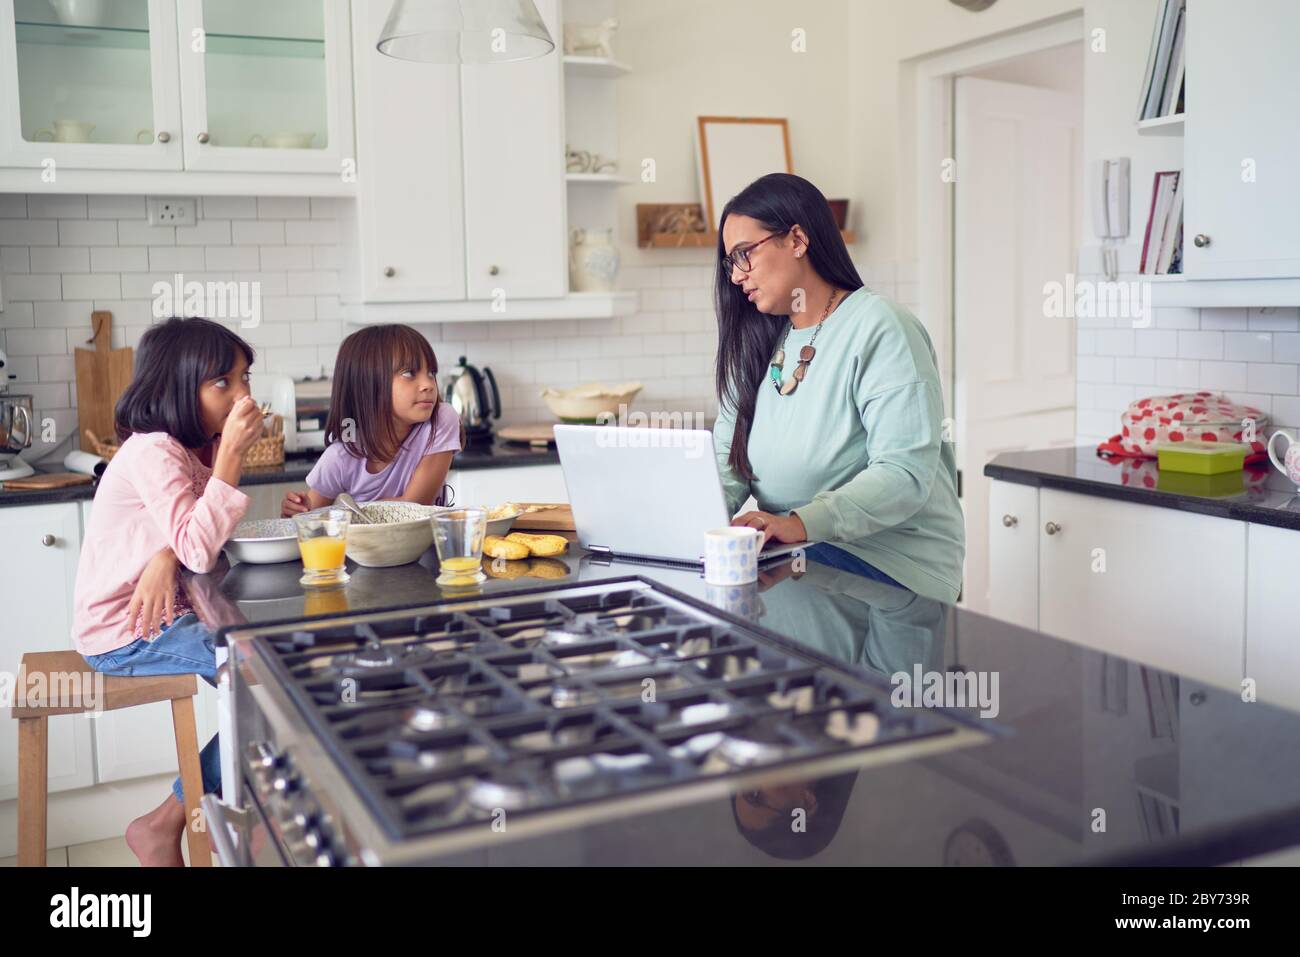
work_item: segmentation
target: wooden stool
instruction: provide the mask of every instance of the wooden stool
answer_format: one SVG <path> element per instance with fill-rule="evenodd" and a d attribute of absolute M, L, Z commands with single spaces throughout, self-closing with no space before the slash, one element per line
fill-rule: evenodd
<path fill-rule="evenodd" d="M 70 651 L 28 653 L 23 656 L 14 698 L 22 705 L 11 708 L 12 716 L 19 721 L 18 866 L 45 866 L 47 833 L 47 721 L 50 716 L 112 710 L 170 700 L 186 817 L 186 831 L 191 866 L 211 866 L 211 850 L 204 830 L 194 829 L 203 789 L 193 701 L 197 691 L 197 676 L 191 674 L 127 677 L 96 674 L 78 652 Z"/>

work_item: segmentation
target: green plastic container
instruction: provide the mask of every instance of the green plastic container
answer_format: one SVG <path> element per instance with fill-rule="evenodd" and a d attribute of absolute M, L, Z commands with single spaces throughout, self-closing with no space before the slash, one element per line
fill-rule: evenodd
<path fill-rule="evenodd" d="M 1214 475 L 1238 471 L 1243 468 L 1246 455 L 1251 451 L 1250 446 L 1241 443 L 1207 442 L 1194 440 L 1175 443 L 1163 443 L 1156 446 L 1159 471 L 1187 473 L 1202 475 Z"/>

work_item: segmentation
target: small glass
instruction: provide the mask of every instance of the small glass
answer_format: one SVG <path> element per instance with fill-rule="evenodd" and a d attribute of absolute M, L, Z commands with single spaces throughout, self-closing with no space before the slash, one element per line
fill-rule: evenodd
<path fill-rule="evenodd" d="M 350 522 L 350 513 L 343 509 L 330 508 L 294 516 L 304 571 L 299 584 L 312 587 L 326 587 L 344 584 L 350 579 L 345 567 L 347 534 Z"/>
<path fill-rule="evenodd" d="M 477 508 L 466 508 L 439 512 L 432 517 L 434 541 L 440 564 L 440 572 L 435 583 L 441 586 L 472 586 L 486 581 L 487 577 L 482 569 L 481 562 L 486 530 L 486 510 Z"/>

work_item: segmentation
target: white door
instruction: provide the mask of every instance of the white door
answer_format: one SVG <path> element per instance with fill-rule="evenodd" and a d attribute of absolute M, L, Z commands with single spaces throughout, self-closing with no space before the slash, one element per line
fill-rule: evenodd
<path fill-rule="evenodd" d="M 351 93 L 352 74 L 347 0 L 180 0 L 179 56 L 185 124 L 184 140 L 187 169 L 298 173 L 307 172 L 350 174 L 354 154 Z"/>
<path fill-rule="evenodd" d="M 0 508 L 0 539 L 5 553 L 3 573 L 0 577 L 0 608 L 4 608 L 4 622 L 0 632 L 0 672 L 16 680 L 23 653 L 72 649 L 71 618 L 74 585 L 81 535 L 80 509 L 76 503 L 63 504 Z M 92 785 L 91 720 L 78 714 L 48 718 L 48 778 L 50 792 Z M 17 722 L 10 719 L 7 710 L 0 719 L 0 801 L 12 799 L 17 795 Z"/>
<path fill-rule="evenodd" d="M 988 601 L 986 613 L 993 617 L 1032 629 L 1038 629 L 1038 488 L 1004 481 L 990 481 L 989 486 L 989 530 Z"/>
<path fill-rule="evenodd" d="M 460 71 L 457 65 L 408 62 L 380 54 L 374 47 L 387 15 L 389 3 L 369 2 L 353 4 L 354 63 L 356 87 L 358 172 L 357 227 L 361 301 L 416 302 L 465 299 L 465 243 L 460 122 Z"/>
<path fill-rule="evenodd" d="M 962 470 L 967 543 L 962 603 L 978 611 L 988 608 L 987 483 L 982 466 L 1001 451 L 1074 443 L 1075 331 L 1073 319 L 1045 316 L 1044 284 L 1054 281 L 1064 284 L 1076 261 L 1081 205 L 1081 113 L 1079 97 L 1039 88 L 961 76 L 956 80 L 955 129 L 954 315 L 956 368 L 955 408 L 958 467 Z"/>
<path fill-rule="evenodd" d="M 176 12 L 173 0 L 119 0 L 89 10 L 94 16 L 62 19 L 46 0 L 0 0 L 0 166 L 41 168 L 43 179 L 33 178 L 33 193 L 44 183 L 57 182 L 57 169 L 100 169 L 179 170 L 182 165 L 180 100 L 177 81 Z"/>
<path fill-rule="evenodd" d="M 1190 0 L 1187 5 L 1186 54 L 1187 61 L 1184 160 L 1187 183 L 1184 222 L 1184 272 L 1189 279 L 1300 277 L 1300 238 L 1295 231 L 1295 211 L 1300 208 L 1300 184 L 1295 175 L 1295 158 L 1300 148 L 1300 133 L 1295 122 L 1296 40 L 1300 33 L 1300 5 L 1291 0 L 1252 0 L 1248 3 Z M 1204 236 L 1209 243 L 1198 247 L 1193 239 Z"/>
<path fill-rule="evenodd" d="M 562 36 L 557 0 L 537 0 L 537 7 L 558 47 L 544 57 L 513 63 L 468 64 L 461 67 L 466 255 L 469 300 L 503 300 L 507 318 L 510 299 L 564 297 L 568 284 L 566 229 L 567 211 L 562 108 L 563 67 L 560 43 Z"/>

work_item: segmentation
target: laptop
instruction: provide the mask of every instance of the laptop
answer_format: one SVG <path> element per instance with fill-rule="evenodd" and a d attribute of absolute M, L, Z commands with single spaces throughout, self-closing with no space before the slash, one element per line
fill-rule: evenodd
<path fill-rule="evenodd" d="M 710 431 L 703 430 L 571 425 L 555 425 L 554 434 L 580 545 L 593 553 L 622 561 L 702 568 L 704 532 L 731 525 Z M 781 543 L 771 539 L 758 555 L 760 564 L 808 547 L 812 542 Z"/>

